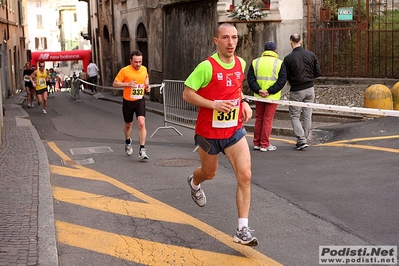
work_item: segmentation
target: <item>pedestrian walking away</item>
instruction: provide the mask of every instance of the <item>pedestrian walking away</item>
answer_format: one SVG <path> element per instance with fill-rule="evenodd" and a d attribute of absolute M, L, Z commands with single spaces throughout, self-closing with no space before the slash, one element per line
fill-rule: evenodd
<path fill-rule="evenodd" d="M 51 69 L 50 67 L 48 74 L 48 83 L 49 81 L 48 85 L 49 87 L 48 92 L 49 94 L 53 94 L 55 91 L 55 86 L 56 82 L 57 74 L 52 67 Z"/>
<path fill-rule="evenodd" d="M 256 98 L 263 98 L 276 100 L 280 100 L 281 96 L 281 91 L 285 85 L 287 80 L 287 75 L 285 67 L 282 60 L 279 59 L 276 46 L 273 42 L 269 41 L 264 45 L 264 51 L 260 57 L 253 60 L 249 68 L 247 76 L 247 81 L 250 89 L 253 91 Z M 270 143 L 270 135 L 272 131 L 272 127 L 275 113 L 277 108 L 277 104 L 259 101 L 255 101 L 256 108 L 255 123 L 253 143 L 255 150 L 266 151 L 273 151 L 278 148 Z"/>
<path fill-rule="evenodd" d="M 35 93 L 35 89 L 30 79 L 31 74 L 35 71 L 32 68 L 30 63 L 26 63 L 25 66 L 25 68 L 23 72 L 24 81 L 25 85 L 25 89 L 27 93 L 27 96 L 28 108 L 33 107 L 34 107 L 34 102 L 33 104 Z"/>
<path fill-rule="evenodd" d="M 123 96 L 122 111 L 124 120 L 125 150 L 126 154 L 129 156 L 133 154 L 132 142 L 131 135 L 133 123 L 133 117 L 136 113 L 138 128 L 138 137 L 140 146 L 139 149 L 139 159 L 144 160 L 149 159 L 145 146 L 146 137 L 147 133 L 146 129 L 145 120 L 146 110 L 144 94 L 150 92 L 149 77 L 146 67 L 142 65 L 142 53 L 137 50 L 131 53 L 130 58 L 130 65 L 122 68 L 117 75 L 113 83 L 113 87 L 118 88 L 123 88 Z"/>
<path fill-rule="evenodd" d="M 310 103 L 314 102 L 315 97 L 314 86 L 314 79 L 321 76 L 320 66 L 316 55 L 312 52 L 307 50 L 302 47 L 302 40 L 299 34 L 295 33 L 290 36 L 290 44 L 293 50 L 290 54 L 285 57 L 283 61 L 287 71 L 287 79 L 290 85 L 290 100 L 293 101 Z M 302 107 L 290 105 L 289 108 L 290 118 L 294 133 L 296 135 L 297 141 L 295 146 L 298 151 L 308 147 L 307 140 L 310 132 L 312 121 L 312 108 L 306 107 Z M 302 115 L 302 124 L 301 121 L 301 113 Z"/>
<path fill-rule="evenodd" d="M 46 108 L 47 106 L 48 95 L 47 82 L 47 73 L 45 69 L 44 70 L 45 64 L 43 61 L 39 61 L 38 66 L 40 67 L 32 73 L 30 77 L 30 79 L 32 83 L 36 90 L 36 93 L 38 102 L 38 106 L 40 106 L 43 101 L 43 108 L 42 110 L 43 114 L 47 114 Z"/>
<path fill-rule="evenodd" d="M 96 91 L 97 93 L 97 87 L 91 84 L 97 84 L 97 80 L 99 71 L 99 69 L 95 63 L 90 60 L 87 69 L 88 82 L 90 83 L 89 86 L 89 88 L 91 91 L 92 92 Z"/>
<path fill-rule="evenodd" d="M 216 53 L 200 63 L 189 76 L 185 82 L 186 86 L 183 93 L 183 99 L 189 103 L 198 106 L 199 111 L 195 129 L 195 144 L 197 145 L 201 164 L 187 179 L 192 199 L 198 206 L 203 207 L 206 203 L 206 196 L 200 185 L 205 181 L 213 179 L 217 173 L 219 153 L 221 152 L 226 155 L 235 172 L 237 183 L 236 202 L 238 214 L 238 225 L 232 241 L 246 245 L 253 246 L 258 245 L 258 240 L 253 235 L 253 230 L 248 227 L 248 220 L 251 198 L 251 162 L 249 146 L 245 136 L 246 132 L 242 125 L 252 117 L 252 111 L 247 101 L 243 101 L 242 84 L 245 77 L 244 71 L 246 64 L 243 59 L 235 55 L 238 38 L 237 29 L 229 23 L 223 23 L 218 28 L 213 41 L 217 49 Z"/>

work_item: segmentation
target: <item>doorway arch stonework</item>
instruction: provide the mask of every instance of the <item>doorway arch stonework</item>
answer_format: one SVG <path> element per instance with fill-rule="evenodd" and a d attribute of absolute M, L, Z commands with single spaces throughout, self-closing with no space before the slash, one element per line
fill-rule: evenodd
<path fill-rule="evenodd" d="M 123 67 L 129 64 L 130 63 L 129 58 L 130 60 L 130 52 L 131 54 L 130 47 L 130 42 L 131 40 L 128 26 L 125 24 L 123 24 L 121 30 L 120 40 L 121 42 L 121 66 Z"/>
<path fill-rule="evenodd" d="M 137 27 L 136 35 L 136 39 L 138 50 L 140 50 L 143 55 L 143 65 L 148 68 L 148 41 L 147 32 L 146 28 L 142 22 L 140 22 Z"/>

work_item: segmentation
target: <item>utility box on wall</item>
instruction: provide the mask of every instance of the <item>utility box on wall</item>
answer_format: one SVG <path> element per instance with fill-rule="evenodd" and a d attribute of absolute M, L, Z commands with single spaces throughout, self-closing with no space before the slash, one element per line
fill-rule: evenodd
<path fill-rule="evenodd" d="M 330 8 L 320 8 L 320 21 L 330 21 L 331 19 L 331 12 Z"/>

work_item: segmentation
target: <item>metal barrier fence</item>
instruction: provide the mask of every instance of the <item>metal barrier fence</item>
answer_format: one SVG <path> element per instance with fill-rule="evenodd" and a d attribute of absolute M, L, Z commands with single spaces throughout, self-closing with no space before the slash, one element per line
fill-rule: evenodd
<path fill-rule="evenodd" d="M 183 135 L 173 126 L 168 126 L 168 123 L 184 127 L 193 129 L 195 128 L 198 111 L 197 107 L 184 101 L 182 96 L 185 86 L 184 81 L 176 80 L 164 80 L 161 86 L 160 91 L 162 95 L 163 99 L 164 117 L 164 126 L 158 127 L 150 137 L 152 137 L 161 129 L 174 129 L 179 135 Z"/>

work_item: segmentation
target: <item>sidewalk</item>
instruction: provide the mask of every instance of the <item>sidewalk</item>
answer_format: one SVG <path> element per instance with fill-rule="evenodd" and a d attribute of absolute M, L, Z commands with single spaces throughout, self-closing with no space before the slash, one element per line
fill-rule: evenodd
<path fill-rule="evenodd" d="M 2 135 L 2 143 L 0 147 L 0 200 L 1 204 L 0 213 L 0 264 L 9 266 L 18 265 L 34 265 L 51 266 L 58 265 L 58 260 L 56 244 L 52 196 L 48 161 L 45 149 L 36 130 L 32 125 L 27 114 L 22 108 L 22 104 L 25 100 L 25 92 L 5 100 L 4 105 L 5 109 L 4 124 Z"/>

